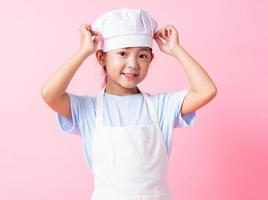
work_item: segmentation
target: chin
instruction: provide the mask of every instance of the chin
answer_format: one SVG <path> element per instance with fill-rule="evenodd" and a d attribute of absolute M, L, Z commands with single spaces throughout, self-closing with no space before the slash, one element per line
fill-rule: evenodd
<path fill-rule="evenodd" d="M 125 88 L 132 89 L 137 87 L 137 84 L 122 84 L 124 85 L 120 85 Z"/>

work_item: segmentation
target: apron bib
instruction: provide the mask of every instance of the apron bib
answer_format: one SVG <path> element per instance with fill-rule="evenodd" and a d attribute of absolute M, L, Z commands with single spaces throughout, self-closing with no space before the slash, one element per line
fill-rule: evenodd
<path fill-rule="evenodd" d="M 166 176 L 168 165 L 168 156 L 163 137 L 158 123 L 157 114 L 153 104 L 147 96 L 141 92 L 141 93 L 145 99 L 151 118 L 151 125 L 144 127 L 140 126 L 124 127 L 109 127 L 103 125 L 103 102 L 104 90 L 97 95 L 96 120 L 96 128 L 93 134 L 92 141 L 92 169 L 94 180 L 94 189 L 91 200 L 171 200 L 171 197 L 166 178 Z"/>

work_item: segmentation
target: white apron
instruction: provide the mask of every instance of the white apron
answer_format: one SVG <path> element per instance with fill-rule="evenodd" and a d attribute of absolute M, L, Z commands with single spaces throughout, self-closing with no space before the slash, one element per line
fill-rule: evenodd
<path fill-rule="evenodd" d="M 158 122 L 157 114 L 153 104 L 147 96 L 141 92 L 146 101 L 151 119 L 151 125 L 147 127 L 136 126 L 128 127 L 109 127 L 103 125 L 103 104 L 104 89 L 97 96 L 96 119 L 96 128 L 93 135 L 92 142 L 92 169 L 94 180 L 94 189 L 91 200 L 171 200 L 171 196 L 166 177 L 168 166 L 168 156 L 163 136 L 160 129 Z"/>

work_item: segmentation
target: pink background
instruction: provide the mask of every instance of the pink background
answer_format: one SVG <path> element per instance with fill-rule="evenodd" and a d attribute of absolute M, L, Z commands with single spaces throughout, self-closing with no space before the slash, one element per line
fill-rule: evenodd
<path fill-rule="evenodd" d="M 130 7 L 145 8 L 158 22 L 160 27 L 172 23 L 178 30 L 181 44 L 206 70 L 214 81 L 218 89 L 218 93 L 215 99 L 197 111 L 196 122 L 192 128 L 175 129 L 168 177 L 174 200 L 250 200 L 254 199 L 263 200 L 268 199 L 268 129 L 267 60 L 268 43 L 267 14 L 267 4 L 265 0 L 253 1 L 246 0 L 226 1 L 215 0 L 195 1 L 143 1 L 139 0 L 109 1 L 102 0 L 94 1 L 79 0 L 73 1 L 68 0 L 48 1 L 21 0 L 15 2 L 9 1 L 1 2 L 0 13 L 1 35 L 0 39 L 1 57 L 1 106 L 0 175 L 0 200 L 46 200 L 50 199 L 67 200 L 89 200 L 93 188 L 92 175 L 83 156 L 80 136 L 66 135 L 59 129 L 56 118 L 56 113 L 49 108 L 41 98 L 40 89 L 53 72 L 78 50 L 80 43 L 80 36 L 77 28 L 82 23 L 92 23 L 94 19 L 102 13 L 115 8 Z M 140 86 L 143 90 L 153 93 L 163 91 L 177 91 L 190 86 L 187 77 L 178 61 L 171 57 L 160 52 L 155 42 L 154 44 L 155 58 L 147 78 Z M 81 94 L 98 91 L 100 79 L 96 59 L 92 56 L 86 60 L 76 74 L 68 88 L 70 92 Z"/>

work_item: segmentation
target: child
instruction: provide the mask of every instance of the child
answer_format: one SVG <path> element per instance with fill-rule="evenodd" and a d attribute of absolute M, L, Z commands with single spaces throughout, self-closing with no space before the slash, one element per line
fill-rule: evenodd
<path fill-rule="evenodd" d="M 156 31 L 157 23 L 145 10 L 125 8 L 108 12 L 99 17 L 92 26 L 85 24 L 81 27 L 81 49 L 71 58 L 47 81 L 42 90 L 42 97 L 50 107 L 58 113 L 58 119 L 61 127 L 65 132 L 74 133 L 81 135 L 86 158 L 94 176 L 94 190 L 91 200 L 124 200 L 128 199 L 153 200 L 170 200 L 171 196 L 166 179 L 168 164 L 168 159 L 171 150 L 172 134 L 172 128 L 192 126 L 195 119 L 196 110 L 210 101 L 216 94 L 216 88 L 212 81 L 204 70 L 180 45 L 177 31 L 174 26 L 170 25 Z M 182 64 L 191 84 L 191 88 L 173 93 L 162 93 L 151 95 L 140 90 L 137 85 L 145 79 L 150 64 L 154 56 L 152 49 L 153 40 L 155 40 L 161 51 L 178 59 Z M 78 95 L 66 92 L 66 88 L 74 75 L 84 60 L 95 52 L 97 60 L 103 68 L 106 75 L 106 85 L 98 94 Z M 98 44 L 102 45 L 97 51 Z"/>

